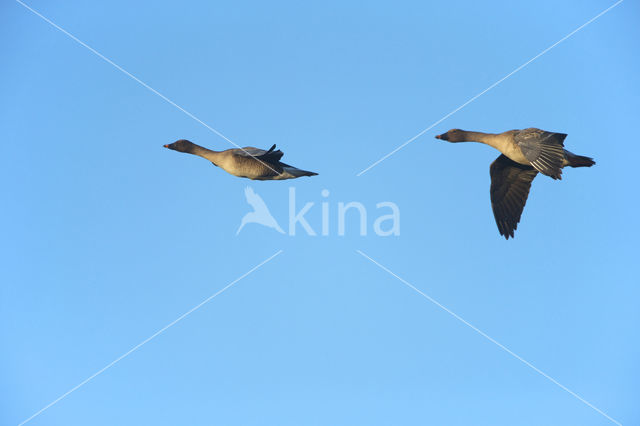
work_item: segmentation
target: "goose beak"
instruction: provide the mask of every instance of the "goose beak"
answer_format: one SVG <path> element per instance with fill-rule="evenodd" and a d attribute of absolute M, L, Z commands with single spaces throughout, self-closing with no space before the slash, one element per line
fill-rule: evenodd
<path fill-rule="evenodd" d="M 435 136 L 436 139 L 447 141 L 449 140 L 448 136 L 445 132 L 444 134 L 438 135 Z"/>
<path fill-rule="evenodd" d="M 435 138 L 438 139 L 442 139 L 442 136 L 440 135 L 436 135 Z"/>
<path fill-rule="evenodd" d="M 168 148 L 170 147 L 168 146 L 170 145 L 166 144 L 164 145 L 163 146 L 163 147 Z"/>

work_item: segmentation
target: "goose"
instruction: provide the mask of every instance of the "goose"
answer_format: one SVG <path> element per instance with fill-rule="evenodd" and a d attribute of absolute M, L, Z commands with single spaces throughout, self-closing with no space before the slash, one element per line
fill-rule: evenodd
<path fill-rule="evenodd" d="M 500 234 L 507 239 L 513 238 L 527 199 L 532 182 L 538 173 L 557 179 L 562 179 L 562 170 L 565 166 L 574 167 L 591 167 L 596 163 L 592 158 L 574 154 L 564 148 L 564 140 L 568 134 L 545 131 L 534 127 L 521 130 L 512 130 L 497 134 L 452 129 L 443 134 L 434 136 L 438 139 L 453 143 L 462 142 L 477 142 L 486 144 L 500 151 L 501 155 L 490 165 L 491 182 L 490 195 L 493 213 Z"/>
<path fill-rule="evenodd" d="M 235 176 L 256 180 L 279 180 L 292 179 L 304 176 L 314 176 L 318 173 L 302 170 L 279 161 L 283 155 L 282 151 L 276 149 L 275 143 L 268 151 L 252 147 L 248 147 L 215 151 L 203 147 L 184 139 L 163 146 L 175 151 L 197 155 L 210 161 L 216 166 Z"/>

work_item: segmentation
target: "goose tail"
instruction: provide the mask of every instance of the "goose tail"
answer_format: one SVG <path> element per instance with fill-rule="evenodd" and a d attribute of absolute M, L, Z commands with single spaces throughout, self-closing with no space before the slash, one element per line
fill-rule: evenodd
<path fill-rule="evenodd" d="M 568 166 L 573 167 L 590 167 L 596 164 L 594 160 L 590 157 L 577 155 L 570 152 L 566 150 Z"/>
<path fill-rule="evenodd" d="M 297 177 L 308 176 L 315 176 L 319 174 L 317 173 L 300 169 L 293 167 L 285 167 L 284 170 L 286 172 L 297 178 Z"/>

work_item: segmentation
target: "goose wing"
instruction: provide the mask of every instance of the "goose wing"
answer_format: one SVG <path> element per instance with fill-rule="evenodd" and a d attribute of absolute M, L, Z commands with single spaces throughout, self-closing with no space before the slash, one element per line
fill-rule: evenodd
<path fill-rule="evenodd" d="M 520 220 L 529 192 L 532 182 L 539 171 L 530 166 L 522 165 L 511 160 L 504 155 L 500 155 L 490 166 L 491 185 L 490 192 L 492 208 L 499 231 L 505 238 L 514 237 L 514 233 Z"/>
<path fill-rule="evenodd" d="M 235 149 L 235 154 L 244 157 L 253 157 L 261 160 L 267 162 L 277 162 L 285 154 L 280 150 L 275 150 L 276 146 L 274 143 L 269 150 L 265 150 L 257 148 L 251 147 L 247 147 L 240 149 Z"/>
<path fill-rule="evenodd" d="M 282 173 L 283 169 L 279 161 L 284 154 L 281 150 L 275 150 L 276 146 L 274 143 L 269 150 L 264 150 L 252 147 L 247 147 L 240 149 L 235 149 L 234 152 L 238 159 L 242 158 L 250 161 L 257 160 L 268 168 L 277 173 Z"/>
<path fill-rule="evenodd" d="M 247 157 L 247 156 L 251 157 L 260 156 L 272 151 L 276 148 L 274 144 L 270 149 L 271 150 L 266 150 L 253 147 L 246 147 L 233 149 L 234 154 Z"/>
<path fill-rule="evenodd" d="M 514 141 L 520 148 L 524 156 L 537 171 L 555 179 L 561 179 L 562 167 L 564 160 L 564 153 L 563 142 L 568 134 L 549 132 L 534 128 L 528 128 L 520 131 L 514 135 Z"/>

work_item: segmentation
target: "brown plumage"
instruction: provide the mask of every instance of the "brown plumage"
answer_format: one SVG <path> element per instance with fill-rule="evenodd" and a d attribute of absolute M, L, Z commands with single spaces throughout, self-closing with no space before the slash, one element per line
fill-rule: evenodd
<path fill-rule="evenodd" d="M 187 140 L 182 139 L 163 147 L 176 151 L 196 155 L 211 161 L 215 165 L 235 176 L 247 178 L 254 180 L 279 180 L 292 179 L 304 176 L 314 176 L 318 173 L 302 170 L 284 163 L 280 162 L 284 152 L 275 149 L 275 144 L 268 151 L 252 147 L 239 148 L 220 151 L 215 151 L 202 147 Z"/>
<path fill-rule="evenodd" d="M 592 158 L 576 155 L 564 149 L 564 140 L 567 134 L 550 132 L 534 128 L 520 130 L 513 130 L 497 134 L 470 132 L 458 129 L 453 129 L 435 138 L 451 142 L 480 142 L 497 149 L 502 153 L 490 166 L 491 183 L 490 193 L 493 213 L 500 233 L 507 239 L 513 237 L 525 205 L 533 179 L 540 173 L 556 179 L 561 179 L 563 167 L 590 167 L 596 163 Z"/>

